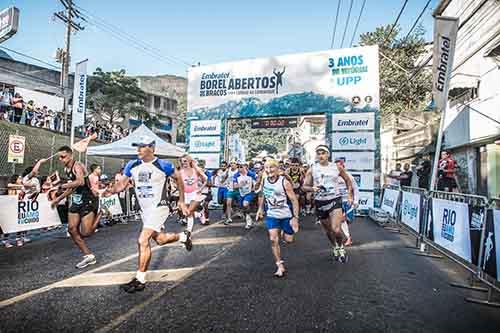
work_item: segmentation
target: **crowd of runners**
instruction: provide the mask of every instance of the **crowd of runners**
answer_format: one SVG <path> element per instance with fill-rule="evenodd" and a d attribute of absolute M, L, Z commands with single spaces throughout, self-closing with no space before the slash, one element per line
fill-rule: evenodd
<path fill-rule="evenodd" d="M 191 236 L 196 222 L 205 225 L 209 224 L 209 208 L 222 208 L 224 215 L 223 223 L 230 226 L 235 219 L 243 219 L 244 228 L 250 230 L 258 221 L 263 221 L 268 231 L 273 258 L 277 268 L 273 276 L 282 277 L 286 271 L 280 248 L 280 242 L 291 243 L 299 229 L 301 216 L 316 215 L 316 223 L 321 225 L 330 243 L 333 260 L 347 263 L 346 247 L 353 243 L 348 224 L 354 221 L 354 211 L 357 207 L 358 193 L 356 181 L 346 170 L 343 160 L 331 161 L 329 147 L 323 144 L 316 148 L 316 161 L 311 165 L 304 164 L 297 158 L 281 161 L 272 158 L 268 158 L 250 163 L 239 161 L 222 162 L 220 168 L 210 171 L 206 169 L 204 161 L 195 160 L 186 154 L 179 159 L 177 164 L 155 157 L 155 142 L 151 138 L 143 137 L 132 145 L 137 147 L 138 158 L 131 161 L 126 165 L 120 178 L 111 186 L 103 188 L 99 186 L 99 171 L 93 164 L 88 173 L 84 165 L 74 159 L 72 149 L 65 145 L 58 150 L 57 157 L 64 167 L 65 175 L 47 194 L 54 209 L 63 199 L 68 201 L 68 233 L 84 257 L 75 265 L 81 269 L 97 263 L 96 255 L 87 246 L 85 238 L 94 234 L 100 220 L 99 197 L 106 197 L 132 187 L 141 211 L 142 229 L 138 238 L 139 256 L 138 270 L 135 278 L 120 288 L 129 293 L 144 290 L 146 282 L 146 274 L 151 258 L 151 239 L 159 245 L 178 241 L 184 244 L 186 250 L 191 251 L 193 246 Z M 27 172 L 23 181 L 27 196 L 40 191 L 35 181 L 40 166 L 48 160 L 43 159 Z M 178 221 L 186 226 L 180 234 L 166 232 L 165 221 L 174 213 L 178 215 Z"/>

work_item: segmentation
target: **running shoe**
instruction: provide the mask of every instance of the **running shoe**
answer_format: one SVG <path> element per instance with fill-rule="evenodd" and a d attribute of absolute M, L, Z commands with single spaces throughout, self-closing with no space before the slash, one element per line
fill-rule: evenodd
<path fill-rule="evenodd" d="M 342 247 L 339 247 L 339 261 L 342 263 L 347 263 L 348 259 L 346 251 L 344 246 L 340 246 Z"/>
<path fill-rule="evenodd" d="M 22 247 L 24 244 L 23 240 L 22 239 L 18 239 L 16 240 L 16 244 L 18 247 Z"/>
<path fill-rule="evenodd" d="M 76 264 L 76 268 L 81 269 L 87 267 L 87 266 L 96 264 L 96 262 L 97 262 L 95 257 L 93 254 L 89 254 L 84 256 L 82 261 Z"/>
<path fill-rule="evenodd" d="M 251 217 L 250 214 L 246 214 L 246 218 L 245 216 L 246 222 L 245 229 L 249 230 L 250 228 L 251 230 L 252 226 L 253 222 Z"/>
<path fill-rule="evenodd" d="M 31 239 L 27 237 L 22 237 L 22 239 L 24 243 L 28 243 L 31 242 Z"/>
<path fill-rule="evenodd" d="M 201 212 L 199 215 L 200 223 L 203 225 L 207 224 L 206 223 L 206 218 L 204 212 Z"/>
<path fill-rule="evenodd" d="M 332 255 L 335 261 L 338 261 L 340 256 L 340 248 L 339 246 L 335 246 L 332 250 Z"/>
<path fill-rule="evenodd" d="M 137 278 L 135 278 L 128 283 L 121 285 L 120 284 L 120 289 L 128 293 L 134 293 L 139 291 L 143 291 L 145 288 L 145 283 L 141 283 Z"/>
<path fill-rule="evenodd" d="M 184 233 L 186 236 L 186 240 L 184 241 L 180 241 L 184 244 L 187 251 L 191 251 L 192 249 L 192 245 L 191 234 L 192 233 L 187 230 L 185 230 Z"/>
<path fill-rule="evenodd" d="M 224 225 L 228 225 L 232 223 L 233 222 L 231 218 L 229 218 L 224 221 Z"/>
<path fill-rule="evenodd" d="M 4 241 L 3 243 L 6 249 L 7 248 L 12 248 L 14 245 L 9 241 Z"/>

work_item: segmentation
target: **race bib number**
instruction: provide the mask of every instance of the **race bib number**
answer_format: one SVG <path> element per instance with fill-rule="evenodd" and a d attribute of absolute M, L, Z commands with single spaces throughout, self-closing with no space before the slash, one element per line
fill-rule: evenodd
<path fill-rule="evenodd" d="M 136 191 L 138 198 L 151 198 L 154 196 L 152 186 L 140 186 L 138 187 L 137 187 Z"/>
<path fill-rule="evenodd" d="M 82 203 L 82 195 L 80 194 L 72 194 L 71 197 L 71 203 L 75 205 L 81 205 Z"/>

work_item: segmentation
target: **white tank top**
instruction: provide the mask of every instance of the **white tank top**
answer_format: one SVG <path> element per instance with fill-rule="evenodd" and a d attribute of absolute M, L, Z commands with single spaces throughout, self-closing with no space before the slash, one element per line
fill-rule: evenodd
<path fill-rule="evenodd" d="M 292 212 L 288 204 L 288 198 L 284 186 L 284 176 L 279 176 L 277 180 L 272 184 L 266 176 L 263 183 L 263 194 L 265 198 L 267 207 L 267 211 L 266 215 L 273 218 L 280 219 L 292 218 Z"/>
<path fill-rule="evenodd" d="M 329 162 L 328 165 L 324 166 L 316 162 L 312 167 L 312 173 L 314 186 L 319 187 L 323 187 L 324 190 L 316 192 L 315 197 L 316 200 L 331 200 L 341 196 L 338 185 L 339 171 L 335 163 Z"/>

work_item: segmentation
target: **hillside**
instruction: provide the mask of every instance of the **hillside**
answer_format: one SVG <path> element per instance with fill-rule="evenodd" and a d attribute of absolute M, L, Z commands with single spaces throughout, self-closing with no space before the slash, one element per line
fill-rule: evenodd
<path fill-rule="evenodd" d="M 173 75 L 159 75 L 157 76 L 136 76 L 139 82 L 140 88 L 147 92 L 148 92 L 178 99 L 181 97 L 185 97 L 187 92 L 187 80 L 186 78 Z"/>

